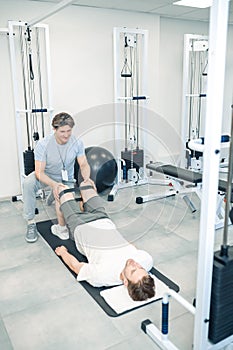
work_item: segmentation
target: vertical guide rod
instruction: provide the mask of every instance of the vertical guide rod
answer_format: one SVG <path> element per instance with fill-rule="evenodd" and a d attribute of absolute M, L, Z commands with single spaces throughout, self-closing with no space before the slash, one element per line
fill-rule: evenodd
<path fill-rule="evenodd" d="M 23 32 L 22 27 L 19 27 L 20 39 L 21 58 L 22 70 L 23 89 L 24 98 L 24 102 L 26 113 L 25 111 L 26 117 L 26 124 L 27 136 L 28 150 L 31 150 L 30 134 L 29 125 L 29 118 L 30 116 L 28 112 L 28 100 L 27 96 L 26 79 L 25 66 L 26 66 L 25 62 L 24 51 L 23 36 Z"/>
<path fill-rule="evenodd" d="M 41 69 L 40 44 L 39 28 L 37 26 L 36 31 L 36 42 L 37 60 L 37 69 L 39 88 L 40 104 L 40 108 L 42 109 L 44 104 L 43 101 L 42 82 Z M 42 134 L 42 138 L 44 138 L 45 134 L 44 115 L 44 113 L 43 112 L 39 112 L 41 113 L 41 124 Z"/>
<path fill-rule="evenodd" d="M 194 39 L 190 42 L 192 42 L 192 50 L 190 54 L 191 59 L 190 74 L 190 90 L 189 90 L 191 95 L 194 94 L 194 70 L 195 72 L 194 65 L 194 61 L 195 59 L 194 54 L 195 56 L 194 49 Z M 194 103 L 193 96 L 190 96 L 189 105 L 189 133 L 188 137 L 190 141 L 192 138 L 192 130 L 193 112 L 193 105 Z"/>
<path fill-rule="evenodd" d="M 233 105 L 230 107 L 232 108 L 231 119 L 231 138 L 230 142 L 229 159 L 228 173 L 227 186 L 227 192 L 225 206 L 224 228 L 223 239 L 223 243 L 221 249 L 221 256 L 228 256 L 228 232 L 229 212 L 231 200 L 232 183 L 233 173 L 232 175 L 233 169 Z"/>
<path fill-rule="evenodd" d="M 127 146 L 128 133 L 127 129 L 128 125 L 128 106 L 127 95 L 128 91 L 127 86 L 127 77 L 123 78 L 125 79 L 125 151 L 127 151 L 128 144 Z M 124 50 L 125 54 L 125 62 L 126 64 L 127 56 L 127 42 L 126 44 L 127 39 L 126 35 L 124 32 L 125 44 Z"/>
<path fill-rule="evenodd" d="M 11 71 L 13 88 L 14 98 L 14 105 L 16 113 L 16 122 L 17 144 L 18 155 L 19 169 L 19 173 L 21 185 L 22 188 L 22 177 L 24 173 L 24 166 L 22 154 L 22 132 L 20 120 L 19 105 L 19 84 L 16 67 L 16 52 L 14 39 L 15 37 L 14 30 L 14 26 L 15 22 L 11 21 L 8 21 L 9 33 L 9 45 L 10 51 Z M 21 21 L 18 25 L 23 26 L 24 25 Z"/>
<path fill-rule="evenodd" d="M 136 102 L 137 106 L 136 119 L 137 117 L 136 126 L 136 139 L 137 145 L 136 143 L 136 148 L 139 149 L 139 99 L 138 101 L 139 93 L 139 58 L 138 41 L 138 34 L 136 34 L 136 88 L 137 100 Z"/>

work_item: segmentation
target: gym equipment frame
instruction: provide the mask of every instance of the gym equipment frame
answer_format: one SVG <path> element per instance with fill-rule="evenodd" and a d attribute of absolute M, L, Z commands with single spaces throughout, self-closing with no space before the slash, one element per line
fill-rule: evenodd
<path fill-rule="evenodd" d="M 53 108 L 52 105 L 50 58 L 49 29 L 47 24 L 37 24 L 31 29 L 26 22 L 9 21 L 9 39 L 11 66 L 13 86 L 15 110 L 15 115 L 17 136 L 18 156 L 21 186 L 22 189 L 23 178 L 27 175 L 25 170 L 23 157 L 27 152 L 32 153 L 36 142 L 39 139 L 37 114 L 40 114 L 41 128 L 42 135 L 44 138 L 44 113 L 48 113 L 51 125 Z M 24 137 L 21 122 L 22 116 L 26 117 L 27 134 L 28 148 L 26 152 L 23 152 Z M 36 55 L 36 67 L 35 71 L 37 76 L 36 84 L 34 81 L 33 60 L 33 50 Z M 35 32 L 34 36 L 36 43 L 33 47 L 31 42 L 32 30 Z M 40 47 L 43 43 L 43 58 L 40 51 Z M 31 161 L 34 165 L 34 157 L 32 154 Z M 15 200 L 21 199 L 21 196 L 17 196 Z M 36 130 L 32 129 L 36 124 Z M 42 69 L 43 71 L 43 80 L 42 77 Z"/>
<path fill-rule="evenodd" d="M 216 198 L 212 194 L 217 192 L 218 187 L 219 161 L 221 133 L 222 113 L 223 106 L 224 84 L 227 32 L 229 0 L 213 0 L 213 4 L 211 8 L 209 31 L 209 61 L 208 84 L 207 95 L 206 118 L 205 142 L 203 170 L 203 190 L 202 194 L 205 199 L 205 204 L 201 206 L 200 231 L 199 239 L 198 258 L 197 272 L 196 305 L 194 319 L 193 350 L 219 349 L 233 342 L 233 335 L 215 344 L 209 341 L 208 336 L 210 317 L 210 307 L 213 267 L 214 256 L 215 218 L 217 202 Z M 150 321 L 143 324 L 143 329 L 161 349 L 178 349 L 175 345 L 168 340 L 166 329 L 164 336 Z M 185 307 L 185 303 L 181 302 Z"/>
<path fill-rule="evenodd" d="M 183 142 L 181 153 L 181 166 L 198 170 L 201 170 L 202 166 L 202 162 L 201 157 L 195 157 L 192 151 L 188 149 L 187 142 L 193 139 L 199 138 L 202 131 L 203 117 L 204 113 L 203 104 L 204 99 L 206 103 L 206 83 L 207 77 L 208 55 L 208 49 L 209 45 L 207 36 L 191 34 L 184 34 L 183 70 L 182 104 L 182 126 L 181 135 Z"/>
<path fill-rule="evenodd" d="M 25 114 L 27 123 L 27 134 L 29 131 L 29 114 L 37 113 L 41 113 L 42 123 L 42 134 L 44 131 L 43 118 L 43 113 L 49 113 L 50 121 L 52 120 L 52 114 L 53 110 L 52 103 L 52 99 L 51 72 L 49 34 L 49 26 L 39 22 L 55 14 L 74 2 L 74 0 L 63 0 L 52 6 L 50 10 L 43 14 L 27 22 L 19 21 L 8 21 L 8 29 L 10 49 L 10 55 L 12 75 L 14 98 L 17 135 L 18 156 L 20 177 L 21 190 L 24 176 L 24 166 L 22 156 L 23 139 L 20 118 L 21 120 L 21 114 Z M 31 41 L 30 37 L 32 28 L 43 31 L 44 33 L 44 42 L 45 50 L 44 48 L 45 59 L 44 57 L 45 65 L 44 72 L 46 76 L 46 95 L 47 93 L 46 108 L 42 102 L 42 98 L 41 75 L 39 78 L 40 108 L 30 108 L 27 105 L 26 91 L 27 87 L 26 86 L 25 73 L 23 72 L 23 77 L 24 97 L 24 107 L 21 108 L 20 92 L 18 80 L 19 71 L 18 67 L 15 38 L 15 33 L 18 29 L 22 32 L 22 27 L 25 27 L 28 37 L 29 46 Z M 32 62 L 31 55 L 31 47 L 29 47 L 29 59 L 30 78 L 33 78 Z M 18 196 L 14 196 L 12 200 L 22 199 L 22 195 Z M 29 143 L 29 136 L 28 138 L 28 149 L 32 154 L 31 146 Z M 40 75 L 40 64 L 38 60 L 38 74 Z M 37 49 L 37 57 L 39 57 L 39 49 Z M 32 95 L 35 95 L 33 89 L 31 88 Z M 31 154 L 30 160 L 32 163 L 33 157 Z M 34 138 L 38 137 L 37 132 Z M 42 191 L 42 196 L 45 196 Z M 21 45 L 22 50 L 23 45 Z"/>
<path fill-rule="evenodd" d="M 108 201 L 113 201 L 118 190 L 129 187 L 147 184 L 149 179 L 146 176 L 144 161 L 145 138 L 142 144 L 140 141 L 142 130 L 140 130 L 139 124 L 140 116 L 142 117 L 144 129 L 146 126 L 146 111 L 145 107 L 148 99 L 147 93 L 147 79 L 148 75 L 147 68 L 148 38 L 148 31 L 140 29 L 120 28 L 114 28 L 113 32 L 114 38 L 114 84 L 115 106 L 115 153 L 118 164 L 118 174 L 116 182 L 108 196 Z M 122 140 L 121 132 L 123 124 L 124 126 L 124 150 L 120 150 L 119 140 Z M 120 119 L 122 112 L 122 107 L 124 107 L 124 124 Z M 157 184 L 156 179 L 152 184 Z M 162 184 L 168 183 L 165 180 Z M 157 183 L 161 185 L 161 180 Z"/>

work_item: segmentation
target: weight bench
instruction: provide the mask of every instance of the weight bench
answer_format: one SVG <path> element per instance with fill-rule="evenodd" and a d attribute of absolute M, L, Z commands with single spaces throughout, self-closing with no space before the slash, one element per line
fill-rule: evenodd
<path fill-rule="evenodd" d="M 202 174 L 198 172 L 190 171 L 192 170 L 185 169 L 172 165 L 168 165 L 166 164 L 164 165 L 160 163 L 150 163 L 146 165 L 146 168 L 161 173 L 170 177 L 176 178 L 187 181 L 194 184 L 195 185 L 202 182 Z"/>
<path fill-rule="evenodd" d="M 152 194 L 135 198 L 137 204 L 139 204 L 172 196 L 178 195 L 178 194 L 182 196 L 186 204 L 191 211 L 193 213 L 197 211 L 196 207 L 188 196 L 191 192 L 195 192 L 201 200 L 202 177 L 202 173 L 178 167 L 173 165 L 156 162 L 157 163 L 150 163 L 146 165 L 146 168 L 153 172 L 154 171 L 165 175 L 170 181 L 171 189 L 167 191 L 162 194 Z M 227 182 L 223 180 L 219 180 L 218 191 L 219 189 L 216 216 L 215 228 L 218 229 L 224 226 L 224 219 L 225 213 L 223 203 L 225 195 L 227 188 Z M 233 202 L 233 194 L 231 194 L 231 202 Z"/>

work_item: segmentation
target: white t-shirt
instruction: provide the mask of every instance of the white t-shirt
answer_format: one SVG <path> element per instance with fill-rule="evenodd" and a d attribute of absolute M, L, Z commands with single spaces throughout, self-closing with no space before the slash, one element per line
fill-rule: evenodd
<path fill-rule="evenodd" d="M 109 219 L 100 219 L 89 223 L 78 226 L 75 230 L 74 234 L 76 246 L 81 253 L 87 257 L 88 263 L 82 266 L 76 280 L 81 281 L 85 280 L 95 287 L 110 286 L 122 284 L 120 277 L 120 275 L 128 259 L 133 259 L 149 272 L 153 265 L 153 258 L 146 252 L 138 249 L 127 241 L 122 236 L 116 228 L 113 222 Z"/>
<path fill-rule="evenodd" d="M 68 174 L 68 180 L 71 181 L 73 180 L 74 172 L 74 163 L 76 158 L 84 155 L 85 153 L 83 142 L 79 139 L 72 135 L 69 139 L 67 143 L 61 145 L 57 143 L 54 134 L 47 136 L 38 142 L 35 148 L 34 155 L 35 153 L 35 159 L 42 162 L 46 162 L 45 173 L 51 178 L 56 181 L 61 182 L 62 180 L 62 170 L 64 167 Z"/>

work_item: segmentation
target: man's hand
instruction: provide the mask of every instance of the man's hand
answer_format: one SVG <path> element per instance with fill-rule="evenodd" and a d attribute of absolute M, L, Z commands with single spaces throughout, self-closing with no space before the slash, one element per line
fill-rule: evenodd
<path fill-rule="evenodd" d="M 55 200 L 59 201 L 59 195 L 60 191 L 66 188 L 66 186 L 64 184 L 60 183 L 54 183 L 52 190 L 53 188 L 53 192 Z"/>
<path fill-rule="evenodd" d="M 55 253 L 62 258 L 62 259 L 67 266 L 78 275 L 79 272 L 83 265 L 85 265 L 85 263 L 81 262 L 79 262 L 77 258 L 70 254 L 65 246 L 60 246 L 55 249 Z"/>
<path fill-rule="evenodd" d="M 64 246 L 59 246 L 61 247 L 57 247 L 55 250 L 55 253 L 59 256 L 63 256 L 61 255 L 65 252 L 68 252 L 68 249 Z"/>

